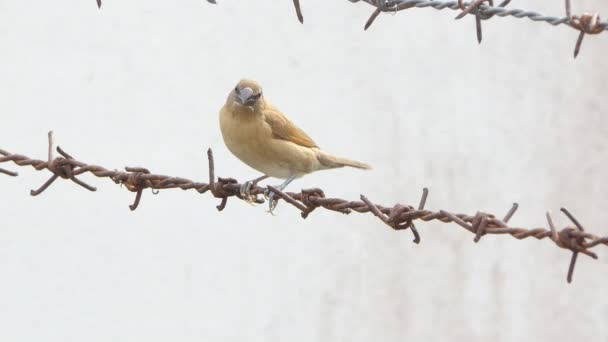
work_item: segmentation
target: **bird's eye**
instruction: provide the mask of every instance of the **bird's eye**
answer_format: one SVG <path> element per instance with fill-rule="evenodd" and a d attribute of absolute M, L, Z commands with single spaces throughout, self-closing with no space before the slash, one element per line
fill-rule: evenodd
<path fill-rule="evenodd" d="M 260 98 L 262 93 L 261 92 L 259 93 L 254 95 L 253 98 L 257 100 L 258 99 Z"/>
<path fill-rule="evenodd" d="M 238 86 L 234 88 L 234 90 L 237 94 L 239 92 Z"/>

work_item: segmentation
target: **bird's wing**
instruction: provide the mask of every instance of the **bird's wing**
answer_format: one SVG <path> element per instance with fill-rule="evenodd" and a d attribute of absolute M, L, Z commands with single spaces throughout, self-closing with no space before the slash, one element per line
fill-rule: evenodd
<path fill-rule="evenodd" d="M 315 142 L 302 130 L 293 123 L 283 114 L 276 108 L 270 106 L 264 109 L 264 118 L 271 128 L 273 138 L 280 139 L 292 142 L 298 145 L 311 148 L 318 148 Z"/>

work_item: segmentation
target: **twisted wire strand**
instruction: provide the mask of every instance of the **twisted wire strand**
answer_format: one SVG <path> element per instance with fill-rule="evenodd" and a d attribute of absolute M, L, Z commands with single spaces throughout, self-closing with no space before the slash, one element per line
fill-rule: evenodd
<path fill-rule="evenodd" d="M 264 199 L 257 197 L 272 191 L 285 201 L 301 211 L 301 216 L 305 218 L 318 208 L 348 214 L 353 212 L 373 214 L 393 230 L 411 230 L 416 244 L 421 241 L 420 234 L 414 224 L 416 220 L 427 222 L 435 220 L 445 223 L 455 223 L 474 235 L 474 241 L 479 242 L 484 235 L 509 235 L 517 239 L 533 238 L 540 240 L 548 238 L 557 246 L 571 251 L 572 255 L 566 281 L 571 282 L 578 252 L 597 260 L 597 256 L 591 249 L 601 245 L 608 246 L 608 237 L 602 237 L 586 232 L 577 219 L 564 208 L 560 209 L 574 224 L 558 230 L 554 226 L 551 215 L 547 213 L 548 228 L 525 228 L 508 226 L 508 222 L 519 207 L 515 202 L 502 220 L 490 213 L 478 212 L 474 215 L 457 214 L 444 210 L 434 211 L 425 209 L 429 189 L 424 189 L 417 207 L 399 203 L 389 207 L 375 204 L 362 194 L 359 201 L 351 201 L 339 198 L 328 198 L 320 188 L 305 189 L 300 192 L 284 192 L 271 186 L 263 187 L 254 185 L 248 194 L 241 193 L 242 184 L 232 178 L 215 178 L 215 165 L 211 149 L 207 151 L 209 166 L 209 182 L 198 182 L 185 178 L 150 173 L 147 168 L 137 167 L 126 167 L 124 171 L 108 169 L 104 167 L 85 163 L 76 159 L 59 147 L 55 148 L 61 156 L 53 157 L 53 143 L 52 132 L 49 132 L 49 153 L 47 161 L 30 158 L 24 155 L 10 153 L 0 148 L 0 163 L 11 162 L 19 166 L 30 166 L 39 171 L 48 170 L 52 175 L 40 188 L 29 193 L 34 197 L 44 192 L 57 178 L 67 179 L 92 192 L 97 190 L 77 177 L 89 173 L 100 178 L 108 178 L 117 184 L 124 185 L 126 189 L 136 193 L 134 203 L 129 206 L 132 211 L 139 206 L 143 191 L 149 188 L 155 191 L 171 189 L 194 190 L 201 194 L 209 192 L 216 198 L 222 199 L 217 208 L 220 212 L 226 207 L 228 199 L 234 197 L 250 202 L 263 203 Z M 0 169 L 0 173 L 12 176 L 17 176 L 16 172 Z"/>
<path fill-rule="evenodd" d="M 354 3 L 362 1 L 371 5 L 377 8 L 384 12 L 392 12 L 399 11 L 414 7 L 419 8 L 433 8 L 439 10 L 448 9 L 462 11 L 458 1 L 419 0 L 347 0 Z M 483 4 L 479 4 L 479 12 L 483 15 L 490 17 L 496 15 L 502 17 L 511 16 L 517 18 L 527 18 L 536 22 L 546 22 L 554 26 L 569 23 L 570 18 L 566 17 L 560 17 L 543 15 L 539 13 L 532 11 L 520 9 L 510 9 L 503 7 L 496 7 Z M 608 21 L 603 21 L 596 24 L 604 30 L 608 30 Z M 469 6 L 473 2 L 464 2 L 464 6 Z"/>
<path fill-rule="evenodd" d="M 477 41 L 481 44 L 482 34 L 481 21 L 490 19 L 495 16 L 504 17 L 526 18 L 536 22 L 545 22 L 555 26 L 565 24 L 580 32 L 574 48 L 574 59 L 578 56 L 585 34 L 598 34 L 608 30 L 608 21 L 600 21 L 598 13 L 592 14 L 570 15 L 570 0 L 565 0 L 567 16 L 561 17 L 543 15 L 534 11 L 519 9 L 507 9 L 506 7 L 512 0 L 504 0 L 497 6 L 493 6 L 493 0 L 477 0 L 469 2 L 462 0 L 443 1 L 435 0 L 347 0 L 353 3 L 364 2 L 376 8 L 365 24 L 364 29 L 367 30 L 382 12 L 396 12 L 412 8 L 433 8 L 437 10 L 449 9 L 462 11 L 455 19 L 460 19 L 467 15 L 475 15 Z M 297 17 L 300 23 L 304 23 L 300 0 L 292 0 L 294 5 Z M 97 6 L 101 9 L 101 0 L 96 0 Z M 207 0 L 208 3 L 217 4 L 216 0 Z"/>

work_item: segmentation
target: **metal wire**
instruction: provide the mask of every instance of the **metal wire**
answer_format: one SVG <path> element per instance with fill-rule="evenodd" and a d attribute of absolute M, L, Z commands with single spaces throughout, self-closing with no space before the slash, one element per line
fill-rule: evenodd
<path fill-rule="evenodd" d="M 233 197 L 262 204 L 265 200 L 257 197 L 272 191 L 281 199 L 298 209 L 304 219 L 318 208 L 348 214 L 353 212 L 364 213 L 372 213 L 393 230 L 412 230 L 415 244 L 421 241 L 419 233 L 413 222 L 419 220 L 426 222 L 436 220 L 446 223 L 453 222 L 474 235 L 474 241 L 479 242 L 484 235 L 509 235 L 517 239 L 534 238 L 540 240 L 548 238 L 557 246 L 571 251 L 572 255 L 568 270 L 567 281 L 571 282 L 578 254 L 582 253 L 596 260 L 597 256 L 591 249 L 600 245 L 608 246 L 608 237 L 601 237 L 588 233 L 574 216 L 564 208 L 560 209 L 574 224 L 557 230 L 554 225 L 550 214 L 546 213 L 549 229 L 541 227 L 532 229 L 508 226 L 507 224 L 518 208 L 515 202 L 502 220 L 493 214 L 478 211 L 475 215 L 457 214 L 444 210 L 432 211 L 425 208 L 428 196 L 428 189 L 423 189 L 422 195 L 416 207 L 404 204 L 396 204 L 390 207 L 375 204 L 364 195 L 360 195 L 360 201 L 350 201 L 338 198 L 328 198 L 321 189 L 316 188 L 303 190 L 298 193 L 281 191 L 271 186 L 266 187 L 252 186 L 250 193 L 245 196 L 241 193 L 241 184 L 233 178 L 216 178 L 214 161 L 211 149 L 207 151 L 209 166 L 209 176 L 208 183 L 195 181 L 181 177 L 153 174 L 146 168 L 138 167 L 126 167 L 125 171 L 113 170 L 79 161 L 57 146 L 56 150 L 61 156 L 53 157 L 53 133 L 49 131 L 48 142 L 49 153 L 46 161 L 34 159 L 0 149 L 0 163 L 11 162 L 20 166 L 31 166 L 37 170 L 48 170 L 53 175 L 41 186 L 29 193 L 34 197 L 44 192 L 57 178 L 67 179 L 90 191 L 96 191 L 95 187 L 89 185 L 78 178 L 82 174 L 89 173 L 100 178 L 110 178 L 115 184 L 125 185 L 126 189 L 136 193 L 135 200 L 129 207 L 132 211 L 139 207 L 144 189 L 162 190 L 171 189 L 194 190 L 201 194 L 209 192 L 221 201 L 217 208 L 221 212 L 226 206 L 229 198 Z M 17 176 L 16 172 L 0 169 L 0 173 L 12 176 Z"/>
<path fill-rule="evenodd" d="M 560 17 L 543 15 L 533 11 L 518 9 L 507 9 L 505 7 L 510 1 L 495 7 L 473 1 L 474 2 L 461 2 L 466 7 L 478 7 L 481 15 L 488 17 L 482 20 L 486 20 L 495 15 L 502 17 L 511 16 L 518 18 L 527 18 L 533 21 L 539 21 L 546 22 L 552 25 L 568 24 L 570 20 L 569 16 L 564 17 Z M 430 7 L 438 10 L 449 9 L 462 11 L 459 1 L 416 0 L 347 0 L 354 3 L 361 1 L 365 2 L 379 9 L 383 12 L 395 12 L 415 7 L 418 8 L 425 8 Z M 597 23 L 603 30 L 608 30 L 608 21 Z"/>
<path fill-rule="evenodd" d="M 376 8 L 364 25 L 364 30 L 367 30 L 382 12 L 389 12 L 393 13 L 412 8 L 432 8 L 438 10 L 448 9 L 462 11 L 455 19 L 460 19 L 467 15 L 474 15 L 476 19 L 476 34 L 478 42 L 482 42 L 482 34 L 481 21 L 490 19 L 495 16 L 504 17 L 527 18 L 536 22 L 545 22 L 555 26 L 565 24 L 581 32 L 575 46 L 574 55 L 575 59 L 579 53 L 584 34 L 598 34 L 608 29 L 608 21 L 601 21 L 598 13 L 592 14 L 570 15 L 570 0 L 565 0 L 566 16 L 562 17 L 543 15 L 534 11 L 519 9 L 507 9 L 506 7 L 512 0 L 503 0 L 499 5 L 494 6 L 493 0 L 476 0 L 468 2 L 461 0 L 444 1 L 434 0 L 347 0 L 353 3 L 364 2 Z M 303 16 L 299 0 L 293 0 L 298 20 L 303 24 Z M 210 3 L 216 4 L 216 0 L 206 0 Z"/>
<path fill-rule="evenodd" d="M 536 22 L 545 22 L 554 26 L 566 24 L 580 32 L 574 50 L 574 59 L 578 56 L 585 34 L 598 34 L 608 29 L 608 21 L 601 21 L 598 13 L 590 14 L 571 15 L 570 11 L 571 7 L 570 0 L 565 0 L 566 16 L 562 17 L 543 15 L 533 11 L 518 9 L 507 9 L 506 7 L 512 0 L 503 0 L 498 6 L 494 6 L 493 0 L 476 0 L 469 2 L 461 0 L 444 1 L 434 0 L 347 0 L 353 3 L 364 2 L 376 7 L 364 26 L 364 30 L 367 30 L 382 12 L 397 12 L 412 8 L 433 8 L 439 10 L 448 9 L 462 11 L 455 19 L 460 19 L 467 15 L 474 15 L 476 20 L 476 37 L 480 44 L 482 40 L 482 31 L 481 22 L 495 16 L 504 17 L 527 18 Z M 303 24 L 304 20 L 299 0 L 292 0 L 298 20 Z M 101 9 L 101 0 L 96 0 L 97 6 Z M 208 3 L 217 4 L 216 0 L 207 0 Z"/>
<path fill-rule="evenodd" d="M 536 22 L 546 22 L 554 26 L 562 24 L 566 24 L 580 32 L 574 50 L 574 57 L 577 57 L 585 34 L 598 34 L 608 30 L 608 21 L 601 21 L 598 13 L 591 14 L 587 13 L 576 15 L 571 14 L 571 5 L 570 0 L 565 0 L 565 17 L 548 16 L 532 11 L 517 9 L 507 9 L 506 7 L 512 0 L 504 0 L 497 6 L 493 6 L 493 0 L 477 0 L 470 2 L 464 2 L 463 0 L 449 1 L 423 0 L 348 0 L 353 3 L 363 1 L 377 8 L 369 18 L 364 27 L 366 31 L 375 20 L 381 12 L 396 12 L 412 8 L 425 8 L 429 7 L 439 10 L 446 9 L 459 10 L 462 12 L 454 19 L 460 19 L 469 14 L 476 16 L 476 33 L 478 42 L 482 42 L 482 37 L 481 20 L 488 20 L 494 16 L 504 17 L 509 16 L 517 18 L 527 18 Z M 487 2 L 490 4 L 483 4 Z"/>

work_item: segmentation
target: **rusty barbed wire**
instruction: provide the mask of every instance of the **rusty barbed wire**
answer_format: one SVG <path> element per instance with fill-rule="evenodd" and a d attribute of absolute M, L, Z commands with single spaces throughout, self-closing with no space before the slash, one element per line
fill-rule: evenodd
<path fill-rule="evenodd" d="M 570 0 L 565 0 L 566 17 L 546 16 L 533 11 L 518 9 L 507 9 L 506 7 L 513 0 L 504 0 L 496 7 L 493 0 L 475 0 L 468 2 L 461 0 L 444 1 L 436 0 L 347 0 L 353 3 L 364 2 L 376 7 L 364 25 L 364 30 L 367 30 L 381 13 L 386 12 L 394 13 L 412 8 L 433 8 L 437 10 L 449 9 L 462 11 L 454 19 L 461 19 L 469 14 L 475 16 L 477 42 L 482 43 L 482 30 L 481 21 L 490 19 L 495 16 L 503 17 L 510 16 L 517 18 L 527 18 L 536 22 L 546 22 L 554 26 L 562 24 L 566 24 L 579 32 L 574 51 L 574 59 L 578 56 L 585 34 L 598 34 L 608 30 L 608 21 L 601 21 L 599 13 L 572 15 Z M 300 23 L 304 22 L 301 6 L 299 0 L 292 0 L 294 5 L 297 17 Z M 96 0 L 97 6 L 101 9 L 101 0 Z M 216 0 L 205 0 L 209 3 L 217 4 Z"/>
<path fill-rule="evenodd" d="M 479 211 L 475 215 L 455 214 L 446 210 L 432 211 L 425 208 L 428 196 L 428 189 L 424 188 L 417 207 L 398 203 L 391 207 L 387 207 L 375 204 L 364 195 L 360 195 L 360 201 L 350 201 L 338 198 L 328 198 L 320 188 L 305 189 L 298 193 L 281 191 L 273 186 L 262 187 L 253 185 L 250 192 L 255 203 L 263 203 L 265 200 L 257 197 L 272 191 L 281 199 L 298 209 L 303 219 L 319 208 L 347 214 L 354 212 L 373 214 L 393 230 L 410 230 L 414 237 L 413 243 L 421 243 L 420 235 L 414 224 L 417 219 L 426 222 L 436 220 L 446 223 L 453 222 L 474 235 L 474 242 L 479 242 L 484 235 L 502 235 L 507 234 L 517 239 L 534 238 L 540 240 L 548 238 L 557 246 L 572 252 L 566 280 L 571 283 L 578 254 L 582 253 L 596 260 L 597 256 L 591 249 L 600 245 L 608 246 L 608 237 L 601 237 L 588 233 L 574 216 L 564 208 L 560 209 L 572 222 L 574 226 L 567 226 L 558 231 L 555 227 L 550 213 L 546 214 L 549 229 L 541 227 L 532 229 L 511 227 L 507 224 L 518 208 L 515 202 L 502 220 L 495 215 Z M 186 178 L 152 174 L 148 169 L 140 167 L 126 167 L 125 171 L 113 170 L 79 161 L 58 146 L 55 150 L 61 155 L 55 158 L 53 135 L 49 131 L 48 138 L 48 153 L 47 160 L 32 159 L 24 155 L 10 153 L 0 148 L 0 163 L 11 162 L 19 166 L 31 166 L 37 170 L 49 170 L 52 175 L 42 186 L 29 192 L 33 196 L 41 195 L 58 178 L 68 179 L 89 191 L 96 191 L 95 187 L 89 185 L 76 177 L 88 173 L 100 178 L 108 178 L 117 184 L 124 185 L 127 190 L 136 193 L 134 201 L 128 208 L 135 210 L 139 206 L 143 191 L 149 188 L 155 191 L 170 189 L 194 190 L 201 194 L 208 192 L 221 200 L 217 208 L 220 212 L 226 207 L 228 198 L 235 197 L 247 201 L 240 192 L 241 184 L 233 178 L 216 178 L 213 154 L 210 148 L 207 152 L 209 171 L 208 183 L 196 182 Z M 0 168 L 0 173 L 12 176 L 17 176 L 16 172 Z"/>
<path fill-rule="evenodd" d="M 376 7 L 364 25 L 364 30 L 368 29 L 380 14 L 384 12 L 394 13 L 412 8 L 432 8 L 438 10 L 448 9 L 462 11 L 454 19 L 461 19 L 469 14 L 475 16 L 476 28 L 476 36 L 479 44 L 482 40 L 482 31 L 481 22 L 490 19 L 495 16 L 504 17 L 509 16 L 517 18 L 527 18 L 536 22 L 546 22 L 554 26 L 562 24 L 566 24 L 580 32 L 575 46 L 574 57 L 577 57 L 585 34 L 598 34 L 608 30 L 608 21 L 601 21 L 598 13 L 590 14 L 571 15 L 570 9 L 571 7 L 570 0 L 565 0 L 566 17 L 546 16 L 533 11 L 518 9 L 507 9 L 506 6 L 510 4 L 512 0 L 504 0 L 495 7 L 493 0 L 475 0 L 468 2 L 461 0 L 444 1 L 434 0 L 347 0 L 353 3 L 364 2 Z M 293 0 L 298 20 L 303 24 L 303 17 L 299 0 Z M 215 0 L 206 0 L 211 3 L 216 4 Z"/>
<path fill-rule="evenodd" d="M 533 11 L 517 9 L 507 9 L 506 6 L 510 4 L 512 0 L 503 0 L 499 5 L 495 6 L 493 0 L 476 0 L 469 2 L 464 2 L 463 0 L 447 1 L 425 0 L 348 0 L 352 3 L 362 1 L 368 3 L 376 8 L 366 23 L 363 29 L 367 30 L 378 16 L 381 12 L 390 12 L 394 13 L 412 8 L 425 8 L 429 7 L 439 10 L 445 9 L 458 10 L 462 12 L 454 18 L 458 20 L 469 14 L 474 15 L 476 20 L 476 34 L 478 42 L 481 43 L 482 39 L 482 34 L 481 21 L 490 19 L 495 16 L 503 17 L 510 16 L 517 18 L 527 18 L 536 22 L 546 22 L 554 26 L 562 24 L 565 24 L 579 31 L 579 37 L 575 46 L 574 57 L 578 56 L 583 38 L 585 34 L 598 34 L 608 30 L 608 21 L 602 22 L 598 13 L 591 14 L 587 13 L 576 15 L 571 14 L 571 5 L 570 0 L 565 0 L 566 16 L 564 17 L 546 16 Z"/>

